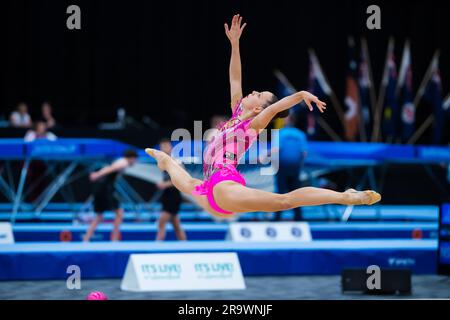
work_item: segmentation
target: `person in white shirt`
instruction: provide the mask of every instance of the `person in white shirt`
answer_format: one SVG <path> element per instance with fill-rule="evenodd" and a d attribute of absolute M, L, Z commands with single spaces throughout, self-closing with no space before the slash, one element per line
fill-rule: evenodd
<path fill-rule="evenodd" d="M 16 111 L 12 112 L 10 118 L 10 123 L 12 127 L 21 128 L 30 128 L 32 125 L 32 121 L 30 116 L 28 112 L 28 106 L 24 103 L 23 102 L 18 104 Z"/>
<path fill-rule="evenodd" d="M 31 201 L 35 201 L 37 198 L 44 190 L 49 183 L 46 178 L 42 179 L 42 173 L 47 170 L 47 164 L 41 160 L 36 159 L 31 161 L 27 174 L 27 183 L 36 183 L 36 185 L 27 197 Z M 57 139 L 56 135 L 52 133 L 47 131 L 47 127 L 44 121 L 40 120 L 40 121 L 35 122 L 33 129 L 29 129 L 26 133 L 24 138 L 24 142 L 31 143 L 38 140 L 53 141 Z"/>
<path fill-rule="evenodd" d="M 31 129 L 27 131 L 25 136 L 24 138 L 25 142 L 32 142 L 38 139 L 45 139 L 51 141 L 55 141 L 57 138 L 57 136 L 51 132 L 47 131 L 47 127 L 46 122 L 42 121 L 37 121 L 34 126 L 34 129 Z"/>

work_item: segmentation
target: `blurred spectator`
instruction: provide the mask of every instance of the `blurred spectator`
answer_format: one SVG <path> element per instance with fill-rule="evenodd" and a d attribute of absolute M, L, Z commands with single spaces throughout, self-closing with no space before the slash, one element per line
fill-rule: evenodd
<path fill-rule="evenodd" d="M 47 125 L 47 129 L 51 129 L 55 127 L 56 123 L 54 116 L 53 118 L 52 107 L 49 101 L 44 101 L 41 107 L 41 116 L 43 120 L 46 124 Z"/>
<path fill-rule="evenodd" d="M 287 193 L 301 187 L 301 183 L 299 179 L 303 165 L 304 160 L 307 155 L 307 139 L 305 133 L 299 129 L 295 127 L 296 119 L 295 115 L 291 113 L 285 120 L 285 127 L 280 130 L 279 135 L 279 150 L 272 150 L 272 154 L 279 151 L 279 168 L 276 177 L 276 182 L 278 190 L 278 193 Z M 299 207 L 293 209 L 295 215 L 294 220 L 297 221 L 302 220 L 301 208 Z M 279 221 L 281 217 L 281 212 L 275 212 L 275 220 Z"/>
<path fill-rule="evenodd" d="M 26 103 L 20 102 L 17 107 L 16 111 L 12 112 L 10 118 L 10 123 L 12 127 L 21 128 L 30 128 L 32 125 L 32 121 L 30 116 L 28 112 L 28 107 Z"/>
<path fill-rule="evenodd" d="M 227 120 L 228 119 L 224 116 L 220 115 L 215 115 L 211 118 L 210 123 L 210 129 L 206 132 L 205 139 L 208 143 L 209 142 L 211 138 L 217 134 L 217 132 Z"/>
<path fill-rule="evenodd" d="M 122 107 L 120 107 L 117 111 L 117 118 L 116 122 L 123 128 L 125 128 L 126 124 L 126 110 Z"/>
<path fill-rule="evenodd" d="M 137 152 L 134 150 L 126 150 L 121 158 L 118 159 L 111 164 L 105 166 L 99 170 L 91 173 L 89 177 L 93 184 L 94 210 L 96 214 L 96 218 L 92 222 L 83 238 L 84 243 L 90 241 L 99 223 L 103 222 L 103 212 L 112 210 L 115 212 L 115 216 L 111 238 L 112 241 L 118 241 L 121 239 L 120 226 L 123 221 L 123 211 L 118 200 L 114 194 L 116 181 L 125 169 L 132 166 L 136 163 L 138 156 Z"/>
<path fill-rule="evenodd" d="M 37 160 L 33 160 L 30 164 L 28 169 L 27 176 L 27 181 L 26 179 L 28 185 L 33 185 L 34 187 L 27 197 L 27 200 L 32 202 L 36 200 L 42 193 L 50 182 L 48 178 L 44 173 L 49 169 L 44 161 Z M 32 142 L 36 140 L 36 139 L 53 141 L 58 138 L 52 133 L 47 131 L 47 127 L 46 122 L 42 120 L 39 120 L 34 123 L 34 128 L 27 131 L 24 138 L 24 142 Z"/>
<path fill-rule="evenodd" d="M 33 129 L 27 131 L 27 132 L 24 138 L 25 142 L 31 142 L 37 139 L 45 139 L 50 141 L 54 141 L 58 138 L 52 132 L 48 132 L 46 122 L 42 120 L 38 120 L 35 124 Z"/>
<path fill-rule="evenodd" d="M 166 233 L 166 225 L 169 221 L 171 223 L 176 236 L 178 240 L 187 240 L 184 230 L 182 229 L 180 219 L 178 214 L 182 200 L 181 194 L 179 190 L 175 188 L 168 173 L 164 170 L 163 175 L 163 181 L 157 184 L 157 188 L 162 192 L 160 200 L 162 207 L 162 211 L 158 223 L 158 230 L 156 240 L 161 241 L 165 239 Z M 170 139 L 166 138 L 160 139 L 160 150 L 169 155 L 172 155 L 172 145 Z M 184 166 L 181 162 L 180 166 Z"/>

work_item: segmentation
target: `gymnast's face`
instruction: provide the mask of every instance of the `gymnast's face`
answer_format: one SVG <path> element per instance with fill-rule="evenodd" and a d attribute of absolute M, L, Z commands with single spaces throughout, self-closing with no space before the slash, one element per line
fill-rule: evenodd
<path fill-rule="evenodd" d="M 258 113 L 262 111 L 265 107 L 269 105 L 274 95 L 271 92 L 267 91 L 260 92 L 256 91 L 253 91 L 253 92 L 244 97 L 242 100 L 243 107 L 245 111 L 253 111 L 254 113 Z"/>

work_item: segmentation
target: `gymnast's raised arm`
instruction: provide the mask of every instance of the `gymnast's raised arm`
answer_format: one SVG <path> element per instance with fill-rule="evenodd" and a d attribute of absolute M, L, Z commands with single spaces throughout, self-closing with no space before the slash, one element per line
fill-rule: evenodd
<path fill-rule="evenodd" d="M 270 122 L 277 114 L 294 106 L 304 100 L 310 111 L 314 111 L 313 110 L 312 102 L 314 102 L 319 110 L 322 114 L 326 108 L 326 104 L 318 99 L 317 97 L 306 91 L 300 91 L 284 98 L 269 106 L 262 110 L 259 114 L 255 116 L 251 122 L 250 127 L 255 130 L 259 131 L 267 127 Z"/>
<path fill-rule="evenodd" d="M 242 89 L 242 80 L 241 63 L 239 45 L 239 40 L 241 36 L 242 32 L 246 25 L 245 22 L 241 27 L 242 18 L 238 15 L 234 15 L 231 23 L 231 27 L 229 29 L 228 24 L 224 25 L 225 29 L 225 33 L 231 44 L 231 56 L 229 70 L 231 102 L 231 107 L 233 112 L 236 104 L 243 96 Z"/>

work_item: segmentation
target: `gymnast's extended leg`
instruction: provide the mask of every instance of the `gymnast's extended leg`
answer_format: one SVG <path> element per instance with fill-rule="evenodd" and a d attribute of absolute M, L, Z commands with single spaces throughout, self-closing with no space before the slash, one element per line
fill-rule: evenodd
<path fill-rule="evenodd" d="M 344 192 L 338 192 L 326 189 L 307 187 L 297 189 L 288 193 L 280 194 L 260 190 L 247 187 L 231 181 L 225 181 L 216 185 L 214 189 L 214 198 L 217 204 L 223 209 L 229 211 L 238 213 L 243 212 L 273 212 L 291 209 L 302 206 L 312 206 L 328 204 L 357 205 L 369 205 L 379 201 L 382 197 L 374 191 L 357 191 L 350 189 Z"/>
<path fill-rule="evenodd" d="M 374 191 L 356 191 L 352 189 L 342 192 L 336 192 L 331 190 L 311 187 L 300 188 L 285 194 L 278 194 L 247 187 L 232 181 L 224 181 L 214 186 L 214 198 L 217 204 L 223 209 L 228 211 L 237 213 L 248 212 L 271 212 L 291 209 L 297 207 L 330 204 L 357 205 L 372 204 L 379 201 L 382 197 Z M 146 152 L 157 160 L 159 168 L 168 172 L 175 187 L 179 190 L 190 195 L 196 186 L 202 183 L 201 180 L 193 178 L 168 155 L 160 151 L 153 149 L 146 149 Z M 207 211 L 212 212 L 207 200 L 205 196 L 196 196 L 195 199 L 200 206 Z"/>
<path fill-rule="evenodd" d="M 195 200 L 197 204 L 205 210 L 209 212 L 212 210 L 210 207 L 206 197 L 204 196 L 193 196 L 192 193 L 194 191 L 195 187 L 203 183 L 203 181 L 198 179 L 194 178 L 170 156 L 163 152 L 155 149 L 145 148 L 146 153 L 157 160 L 158 168 L 163 171 L 167 171 L 170 176 L 171 181 L 176 188 L 180 191 L 186 194 Z"/>

